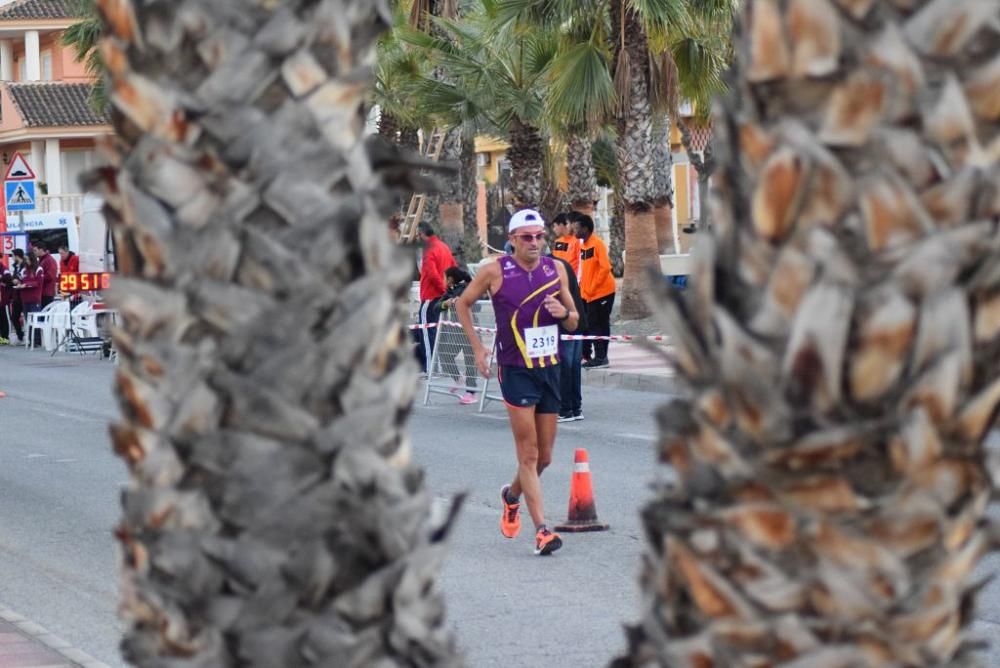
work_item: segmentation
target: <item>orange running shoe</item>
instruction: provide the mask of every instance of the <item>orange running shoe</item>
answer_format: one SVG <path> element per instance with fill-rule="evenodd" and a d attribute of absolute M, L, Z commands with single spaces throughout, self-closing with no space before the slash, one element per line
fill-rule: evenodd
<path fill-rule="evenodd" d="M 549 555 L 561 548 L 562 542 L 559 535 L 544 527 L 536 533 L 536 544 L 534 554 L 541 556 Z"/>
<path fill-rule="evenodd" d="M 501 534 L 507 538 L 514 538 L 519 534 L 521 526 L 519 511 L 520 503 L 507 503 L 507 495 L 510 485 L 504 485 L 501 490 L 501 498 L 503 510 L 500 522 Z"/>

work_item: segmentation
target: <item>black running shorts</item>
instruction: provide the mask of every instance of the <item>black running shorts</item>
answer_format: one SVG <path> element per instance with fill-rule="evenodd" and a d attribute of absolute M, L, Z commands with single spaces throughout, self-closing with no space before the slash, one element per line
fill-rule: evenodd
<path fill-rule="evenodd" d="M 517 408 L 526 408 L 534 406 L 536 414 L 558 414 L 560 409 L 560 370 L 558 365 L 547 365 L 546 367 L 530 369 L 516 366 L 500 366 L 498 376 L 503 397 L 506 403 Z"/>

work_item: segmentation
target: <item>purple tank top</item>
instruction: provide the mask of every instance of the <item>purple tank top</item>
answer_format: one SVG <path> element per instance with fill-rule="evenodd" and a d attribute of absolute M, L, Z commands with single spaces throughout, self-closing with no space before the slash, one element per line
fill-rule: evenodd
<path fill-rule="evenodd" d="M 492 297 L 497 329 L 497 359 L 500 365 L 530 368 L 544 368 L 558 363 L 558 321 L 542 306 L 546 295 L 558 296 L 560 289 L 560 281 L 555 261 L 549 257 L 540 257 L 540 264 L 530 272 L 526 271 L 509 255 L 498 259 L 504 276 L 500 290 Z"/>

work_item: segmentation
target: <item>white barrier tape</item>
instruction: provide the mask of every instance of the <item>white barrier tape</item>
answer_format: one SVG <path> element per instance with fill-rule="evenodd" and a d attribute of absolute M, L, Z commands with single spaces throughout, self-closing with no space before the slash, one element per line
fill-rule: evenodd
<path fill-rule="evenodd" d="M 497 332 L 496 328 L 489 328 L 474 326 L 473 329 L 478 332 L 493 333 Z M 457 327 L 461 327 L 462 326 L 459 322 L 447 321 L 441 321 L 441 324 Z"/>
<path fill-rule="evenodd" d="M 589 473 L 590 471 L 588 462 L 584 462 L 580 463 L 574 463 L 574 473 Z"/>
<path fill-rule="evenodd" d="M 660 341 L 668 341 L 670 337 L 664 336 L 647 336 L 619 335 L 603 336 L 581 335 L 562 335 L 560 340 L 596 340 L 619 341 L 633 341 L 637 340 Z"/>
<path fill-rule="evenodd" d="M 561 335 L 560 339 L 566 341 L 614 341 L 629 342 L 638 340 L 642 340 L 664 342 L 669 341 L 669 337 L 660 335 L 650 336 L 616 335 L 605 336 L 589 335 Z M 417 324 L 409 325 L 408 329 L 412 330 L 423 329 L 428 329 L 437 327 L 439 323 L 428 323 L 426 324 Z M 473 329 L 478 332 L 494 333 L 498 330 L 494 328 L 477 327 Z M 450 321 L 441 321 L 441 324 L 456 327 L 461 327 L 461 323 Z"/>

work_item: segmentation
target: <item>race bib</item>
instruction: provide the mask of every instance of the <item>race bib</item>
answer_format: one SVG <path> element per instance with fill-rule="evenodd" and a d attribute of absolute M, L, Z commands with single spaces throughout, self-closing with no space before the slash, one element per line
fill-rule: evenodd
<path fill-rule="evenodd" d="M 537 358 L 553 356 L 557 354 L 559 337 L 558 328 L 555 324 L 550 326 L 525 328 L 524 333 L 524 339 L 529 358 Z"/>

